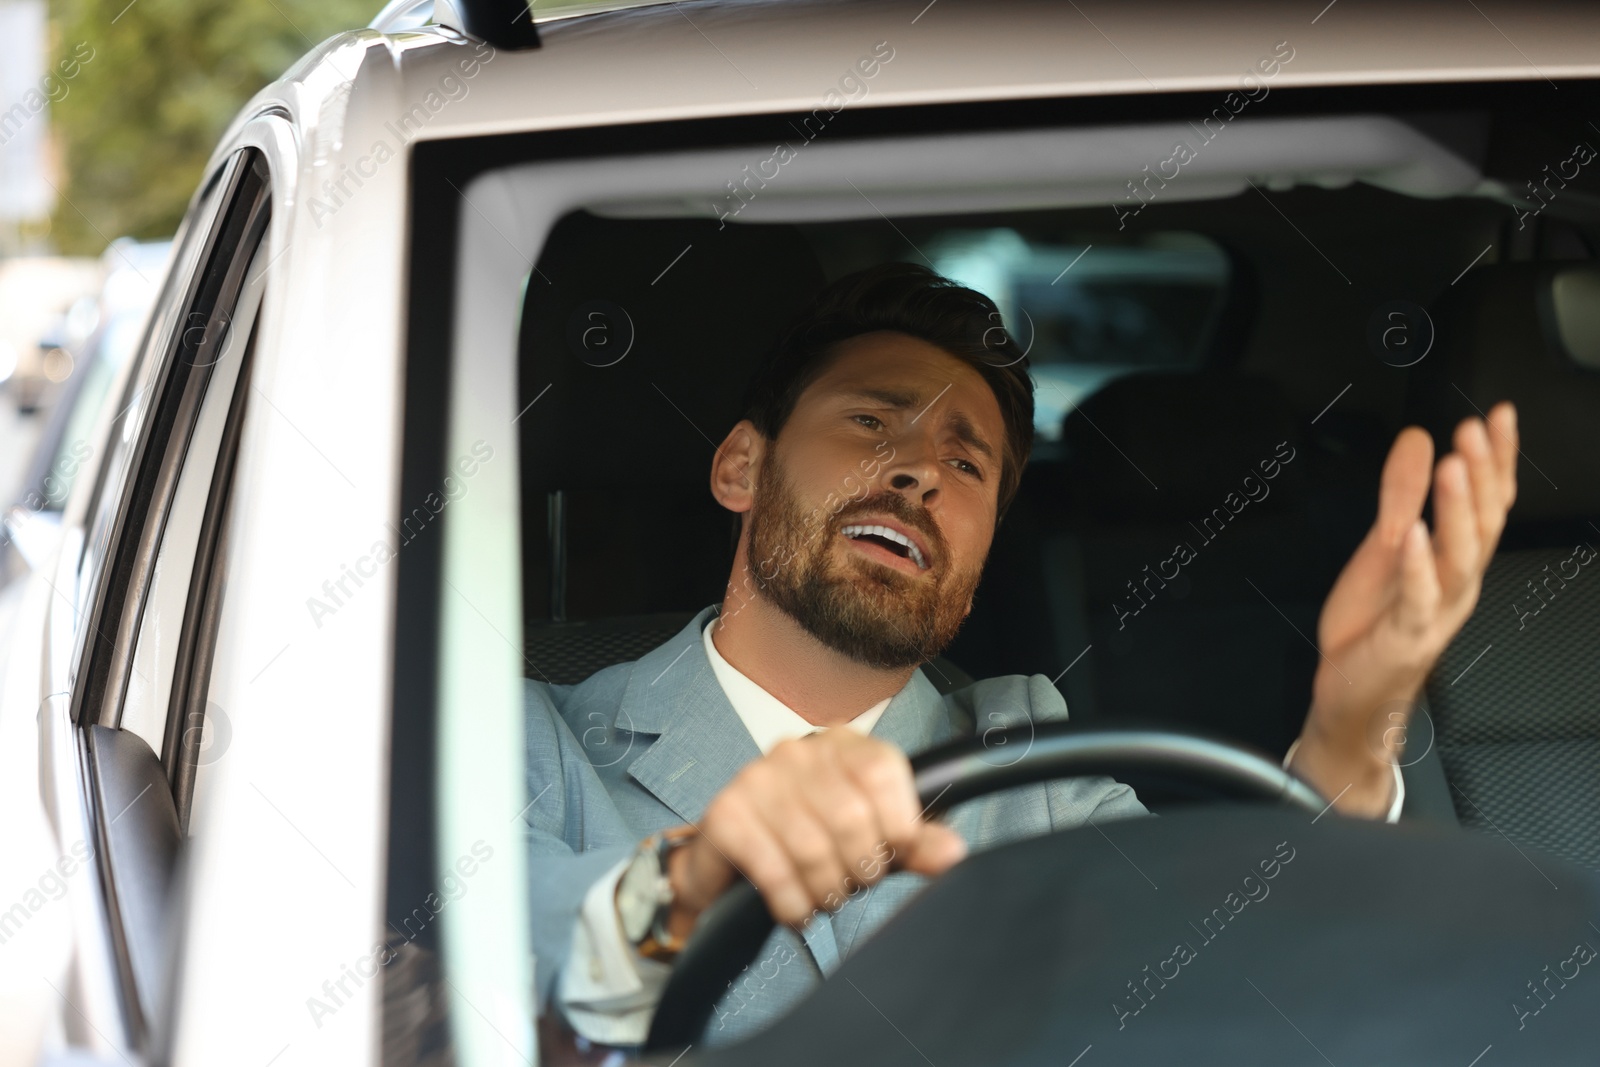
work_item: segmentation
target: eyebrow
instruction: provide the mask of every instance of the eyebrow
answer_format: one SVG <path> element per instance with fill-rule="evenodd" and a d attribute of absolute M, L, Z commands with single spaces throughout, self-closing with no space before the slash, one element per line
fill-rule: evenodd
<path fill-rule="evenodd" d="M 897 410 L 916 410 L 922 402 L 916 391 L 887 388 L 873 388 L 869 387 L 850 390 L 840 395 L 846 400 L 862 400 L 869 401 Z M 977 432 L 970 419 L 963 412 L 955 411 L 948 416 L 947 420 L 957 439 L 993 463 L 996 459 L 994 450 Z"/>
<path fill-rule="evenodd" d="M 948 420 L 958 439 L 983 456 L 991 462 L 995 462 L 995 455 L 993 450 L 982 437 L 978 435 L 972 424 L 965 414 L 958 411 L 952 413 Z"/>

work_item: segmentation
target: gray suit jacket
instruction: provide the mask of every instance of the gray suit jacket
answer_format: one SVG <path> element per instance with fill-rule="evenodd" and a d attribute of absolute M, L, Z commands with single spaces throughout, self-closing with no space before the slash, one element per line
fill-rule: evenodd
<path fill-rule="evenodd" d="M 716 680 L 702 642 L 702 630 L 718 609 L 706 607 L 678 634 L 636 661 L 611 666 L 575 685 L 525 684 L 528 756 L 531 917 L 541 1011 L 547 1010 L 586 890 L 649 833 L 699 819 L 710 801 L 759 750 Z M 998 677 L 943 697 L 919 669 L 887 707 L 871 733 L 913 755 L 955 737 L 1023 723 L 1066 719 L 1065 703 L 1045 675 Z M 1063 780 L 1010 790 L 956 805 L 946 818 L 974 850 L 1059 829 L 1146 813 L 1130 788 L 1103 777 Z M 772 1022 L 806 995 L 823 973 L 806 943 L 782 926 L 717 1006 L 706 1041 L 725 1042 Z M 899 909 L 928 879 L 899 871 L 851 897 L 830 919 L 841 959 Z M 1020 754 L 995 747 L 995 762 L 1013 762 Z"/>

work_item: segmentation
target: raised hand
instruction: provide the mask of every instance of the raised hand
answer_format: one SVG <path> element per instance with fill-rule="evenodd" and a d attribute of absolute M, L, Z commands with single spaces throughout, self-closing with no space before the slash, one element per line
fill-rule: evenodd
<path fill-rule="evenodd" d="M 1320 615 L 1318 635 L 1321 657 L 1313 682 L 1312 704 L 1292 766 L 1347 813 L 1378 817 L 1388 809 L 1393 795 L 1393 763 L 1404 744 L 1404 721 L 1431 668 L 1474 610 L 1485 574 L 1514 499 L 1518 435 L 1514 405 L 1504 401 L 1491 410 L 1487 419 L 1463 420 L 1454 434 L 1455 450 L 1433 466 L 1431 437 L 1418 427 L 1407 427 L 1397 438 L 1382 472 L 1378 518 L 1336 581 Z M 1431 481 L 1435 506 L 1432 538 L 1420 515 Z"/>

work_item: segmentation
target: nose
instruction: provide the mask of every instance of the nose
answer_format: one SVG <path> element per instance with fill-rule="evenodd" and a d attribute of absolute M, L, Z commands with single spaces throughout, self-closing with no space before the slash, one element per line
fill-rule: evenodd
<path fill-rule="evenodd" d="M 910 503 L 929 509 L 936 508 L 941 496 L 942 470 L 933 451 L 925 442 L 906 439 L 896 442 L 894 458 L 885 465 L 882 474 L 882 484 L 906 497 Z"/>

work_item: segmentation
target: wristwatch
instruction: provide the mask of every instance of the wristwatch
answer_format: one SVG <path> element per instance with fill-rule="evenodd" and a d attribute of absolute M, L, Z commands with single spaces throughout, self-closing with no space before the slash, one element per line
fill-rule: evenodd
<path fill-rule="evenodd" d="M 623 934 L 645 958 L 669 963 L 682 950 L 685 940 L 673 937 L 667 929 L 667 921 L 674 896 L 668 875 L 668 858 L 672 852 L 690 841 L 699 832 L 694 826 L 680 826 L 653 834 L 640 843 L 619 881 L 616 893 L 616 906 Z"/>

